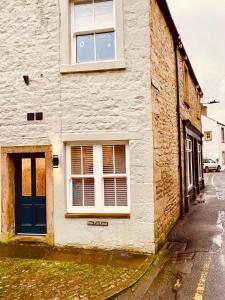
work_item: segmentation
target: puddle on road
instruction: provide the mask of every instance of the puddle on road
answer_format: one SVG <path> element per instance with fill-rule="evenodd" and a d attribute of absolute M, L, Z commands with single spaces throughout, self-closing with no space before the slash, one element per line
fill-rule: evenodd
<path fill-rule="evenodd" d="M 220 263 L 222 267 L 225 267 L 225 255 L 224 254 L 220 254 L 219 259 L 220 257 Z"/>
<path fill-rule="evenodd" d="M 218 200 L 225 200 L 225 191 L 223 190 L 224 191 L 218 190 L 216 190 L 216 196 Z"/>
<path fill-rule="evenodd" d="M 220 249 L 222 248 L 223 242 L 223 238 L 225 226 L 225 211 L 219 211 L 218 214 L 217 223 L 217 227 L 221 232 L 221 233 L 217 235 L 212 239 L 214 246 L 216 246 Z"/>
<path fill-rule="evenodd" d="M 221 234 L 219 235 L 217 235 L 217 236 L 213 238 L 213 243 L 220 248 L 222 248 L 222 243 L 223 243 Z"/>

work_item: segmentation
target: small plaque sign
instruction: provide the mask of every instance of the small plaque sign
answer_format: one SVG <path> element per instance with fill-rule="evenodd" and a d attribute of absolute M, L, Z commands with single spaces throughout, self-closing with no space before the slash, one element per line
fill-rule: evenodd
<path fill-rule="evenodd" d="M 89 226 L 108 226 L 108 222 L 104 221 L 88 221 L 87 224 Z"/>
<path fill-rule="evenodd" d="M 159 91 L 161 90 L 161 86 L 160 85 L 156 80 L 152 79 L 151 82 L 154 87 Z"/>

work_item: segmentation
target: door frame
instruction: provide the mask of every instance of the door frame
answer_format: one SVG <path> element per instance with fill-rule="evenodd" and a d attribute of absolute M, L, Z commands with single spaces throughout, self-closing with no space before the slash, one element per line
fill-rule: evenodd
<path fill-rule="evenodd" d="M 54 234 L 53 227 L 54 229 L 53 218 L 53 176 L 52 153 L 52 145 L 42 145 L 38 146 L 36 145 L 34 146 L 23 146 L 1 147 L 1 198 L 2 202 L 1 207 L 1 235 L 3 240 L 7 240 L 12 237 L 16 235 L 15 226 L 15 184 L 14 180 L 15 174 L 15 169 L 13 155 L 17 154 L 40 153 L 40 152 L 44 153 L 46 162 L 46 216 L 47 226 L 46 230 L 45 241 L 50 244 L 53 244 L 54 239 L 53 234 Z"/>
<path fill-rule="evenodd" d="M 44 196 L 38 196 L 36 193 L 36 158 L 45 158 L 45 154 L 43 152 L 33 153 L 12 154 L 14 159 L 15 165 L 15 221 L 15 225 L 16 235 L 46 236 L 46 224 L 41 226 L 40 225 L 36 227 L 36 233 L 31 231 L 35 231 L 35 225 L 29 227 L 21 225 L 21 203 L 32 206 L 30 213 L 32 214 L 32 222 L 33 222 L 35 207 L 44 205 L 45 208 L 43 213 L 44 213 L 43 219 L 47 220 L 46 219 L 46 188 Z M 22 175 L 22 159 L 30 159 L 31 167 L 30 173 L 31 185 L 31 195 L 22 195 L 22 184 L 23 180 Z M 46 175 L 45 177 L 45 187 L 46 185 Z M 26 233 L 22 231 L 30 231 Z M 45 167 L 45 174 L 46 172 L 46 165 Z"/>

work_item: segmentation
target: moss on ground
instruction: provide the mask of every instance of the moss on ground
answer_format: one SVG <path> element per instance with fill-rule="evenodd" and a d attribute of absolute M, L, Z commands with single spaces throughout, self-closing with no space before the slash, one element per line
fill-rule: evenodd
<path fill-rule="evenodd" d="M 103 293 L 128 280 L 137 270 L 124 267 L 115 267 L 107 265 L 78 264 L 74 262 L 58 261 L 51 261 L 39 259 L 0 258 L 0 299 L 11 299 L 15 300 L 20 299 L 31 299 L 35 300 L 44 299 L 46 300 L 51 299 L 57 300 L 62 299 L 90 299 L 96 297 L 100 299 Z"/>

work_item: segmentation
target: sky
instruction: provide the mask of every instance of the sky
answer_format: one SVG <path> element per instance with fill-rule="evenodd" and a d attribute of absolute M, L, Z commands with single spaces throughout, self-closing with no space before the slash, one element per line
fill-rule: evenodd
<path fill-rule="evenodd" d="M 214 100 L 220 101 L 220 104 L 208 105 L 208 116 L 213 118 L 225 124 L 225 0 L 167 0 L 169 6 L 174 20 L 196 75 L 204 94 L 202 102 L 206 102 Z"/>

